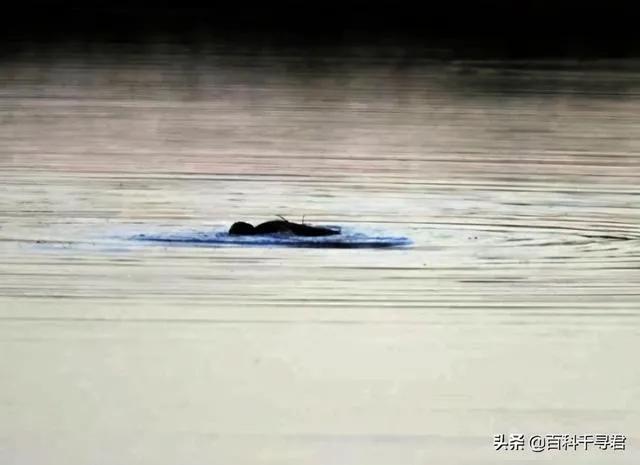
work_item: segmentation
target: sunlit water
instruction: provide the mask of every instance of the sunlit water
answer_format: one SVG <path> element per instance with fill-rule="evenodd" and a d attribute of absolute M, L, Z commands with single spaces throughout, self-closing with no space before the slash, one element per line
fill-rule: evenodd
<path fill-rule="evenodd" d="M 590 63 L 550 62 L 531 63 L 408 61 L 392 59 L 223 54 L 205 50 L 195 53 L 144 50 L 119 54 L 73 53 L 12 55 L 0 64 L 0 461 L 3 465 L 62 464 L 477 464 L 518 463 L 633 464 L 640 460 L 640 370 L 637 362 L 640 340 L 640 66 L 633 62 Z M 131 240 L 139 234 L 212 234 L 239 220 L 261 222 L 279 215 L 309 223 L 340 225 L 356 233 L 410 238 L 410 246 L 350 249 L 157 243 Z M 627 435 L 627 451 L 495 452 L 494 433 L 554 434 L 621 433 Z"/>

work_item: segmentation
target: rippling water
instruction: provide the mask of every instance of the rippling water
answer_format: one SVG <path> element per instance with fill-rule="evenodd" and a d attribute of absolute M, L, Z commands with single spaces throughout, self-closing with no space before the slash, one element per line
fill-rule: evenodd
<path fill-rule="evenodd" d="M 640 376 L 635 355 L 640 348 L 640 69 L 638 62 L 492 62 L 405 60 L 399 58 L 252 54 L 161 50 L 102 54 L 69 50 L 52 55 L 27 53 L 4 58 L 0 70 L 0 460 L 4 464 L 304 464 L 494 464 L 552 460 L 559 463 L 638 463 L 640 434 Z M 216 231 L 240 219 L 259 223 L 276 215 L 412 239 L 412 247 L 384 249 L 303 249 L 299 248 L 176 246 L 130 241 L 131 235 Z M 495 452 L 493 434 L 512 433 L 627 434 L 627 451 Z"/>

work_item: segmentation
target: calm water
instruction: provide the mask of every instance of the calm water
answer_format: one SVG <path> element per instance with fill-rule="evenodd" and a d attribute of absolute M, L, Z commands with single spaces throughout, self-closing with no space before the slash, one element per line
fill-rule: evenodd
<path fill-rule="evenodd" d="M 65 464 L 477 464 L 514 463 L 631 464 L 640 460 L 640 236 L 640 62 L 543 62 L 531 63 L 411 61 L 396 58 L 247 54 L 202 50 L 193 53 L 162 48 L 102 54 L 87 51 L 14 55 L 0 63 L 0 456 L 2 465 Z M 277 215 L 411 237 L 413 247 L 387 250 L 178 247 L 135 243 L 126 239 L 131 234 L 220 229 L 239 219 L 260 222 Z M 626 452 L 495 452 L 494 433 L 554 434 L 624 433 L 628 438 Z"/>

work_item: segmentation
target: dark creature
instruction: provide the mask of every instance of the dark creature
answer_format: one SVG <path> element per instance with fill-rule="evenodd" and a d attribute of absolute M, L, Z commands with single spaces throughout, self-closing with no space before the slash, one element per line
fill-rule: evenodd
<path fill-rule="evenodd" d="M 229 235 L 255 235 L 278 234 L 287 234 L 295 236 L 314 237 L 336 235 L 340 234 L 339 230 L 323 227 L 313 226 L 302 223 L 297 223 L 291 222 L 280 216 L 281 220 L 274 220 L 265 222 L 255 226 L 245 222 L 237 222 L 233 224 L 229 230 Z"/>

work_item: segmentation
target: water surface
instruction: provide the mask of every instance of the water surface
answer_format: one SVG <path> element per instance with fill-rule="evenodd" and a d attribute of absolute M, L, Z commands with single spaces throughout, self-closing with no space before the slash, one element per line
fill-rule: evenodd
<path fill-rule="evenodd" d="M 640 435 L 640 375 L 635 358 L 640 346 L 640 66 L 635 62 L 491 62 L 408 60 L 365 54 L 361 58 L 287 53 L 228 53 L 214 48 L 194 52 L 158 46 L 157 50 L 99 52 L 69 48 L 54 54 L 31 52 L 5 58 L 0 68 L 0 405 L 0 461 L 4 464 L 329 464 L 495 464 L 553 460 L 558 463 L 638 463 Z M 270 247 L 211 247 L 138 243 L 124 239 L 133 235 L 222 230 L 237 220 L 260 222 L 278 216 L 412 238 L 412 247 L 384 249 L 317 249 Z M 492 435 L 509 432 L 532 434 L 623 433 L 629 437 L 626 452 L 494 452 Z"/>

